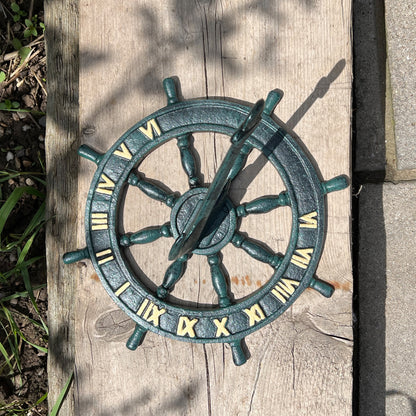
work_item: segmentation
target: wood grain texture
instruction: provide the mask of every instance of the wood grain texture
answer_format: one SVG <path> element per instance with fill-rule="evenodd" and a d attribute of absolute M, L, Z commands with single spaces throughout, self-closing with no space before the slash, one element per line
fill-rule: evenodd
<path fill-rule="evenodd" d="M 48 371 L 49 392 L 48 401 L 51 410 L 74 368 L 74 285 L 78 275 L 76 267 L 71 269 L 63 267 L 62 254 L 72 249 L 76 243 L 76 224 L 78 216 L 77 207 L 78 183 L 77 179 L 78 161 L 76 150 L 79 145 L 78 111 L 78 49 L 79 45 L 77 1 L 46 0 L 45 5 L 45 24 L 47 29 L 45 35 L 47 50 L 48 88 L 47 120 L 45 145 L 47 174 L 47 206 L 46 251 L 48 274 L 48 314 L 49 338 Z M 60 414 L 74 415 L 74 410 L 71 388 Z"/>
<path fill-rule="evenodd" d="M 284 89 L 285 95 L 275 114 L 302 139 L 325 180 L 350 171 L 351 63 L 350 27 L 351 23 L 350 1 L 334 2 L 330 0 L 265 2 L 261 1 L 174 1 L 150 0 L 117 4 L 110 1 L 80 0 L 80 94 L 79 105 L 81 141 L 104 153 L 120 135 L 139 120 L 166 104 L 161 81 L 168 76 L 177 76 L 181 83 L 181 94 L 186 98 L 221 96 L 253 102 L 275 88 Z M 252 357 L 243 367 L 234 367 L 228 345 L 194 345 L 162 338 L 150 333 L 137 351 L 128 351 L 124 345 L 134 326 L 106 295 L 90 263 L 68 266 L 71 274 L 80 270 L 75 299 L 75 349 L 76 379 L 74 395 L 76 415 L 279 415 L 348 415 L 352 413 L 352 364 L 350 222 L 350 192 L 346 190 L 328 195 L 328 222 L 325 248 L 317 275 L 335 284 L 337 291 L 329 301 L 310 289 L 278 320 L 246 339 Z M 253 152 L 243 173 L 233 186 L 232 196 L 243 203 L 266 194 L 276 194 L 283 189 L 282 181 L 258 153 Z M 251 259 L 241 250 L 227 246 L 223 253 L 235 297 L 243 297 L 270 279 L 272 269 Z M 275 251 L 285 252 L 290 232 L 290 209 L 283 208 L 261 217 L 249 216 L 242 229 L 249 235 L 263 241 Z M 180 175 L 180 161 L 175 143 L 170 141 L 145 160 L 140 167 L 147 177 L 163 182 L 173 190 L 182 192 L 187 189 L 185 174 Z M 126 231 L 136 231 L 146 226 L 162 224 L 169 219 L 169 210 L 159 203 L 148 199 L 136 189 L 128 189 L 123 224 Z M 175 296 L 197 303 L 217 303 L 205 258 L 194 256 L 184 277 L 175 288 Z M 162 239 L 151 245 L 135 247 L 131 250 L 141 270 L 158 285 L 168 264 L 167 257 L 172 240 Z M 204 182 L 211 182 L 228 146 L 229 140 L 217 135 L 195 135 L 195 146 L 200 156 Z M 86 196 L 95 166 L 84 159 L 79 165 L 78 198 L 79 226 L 74 249 L 84 247 L 83 214 Z M 154 262 L 154 250 L 162 254 Z"/>

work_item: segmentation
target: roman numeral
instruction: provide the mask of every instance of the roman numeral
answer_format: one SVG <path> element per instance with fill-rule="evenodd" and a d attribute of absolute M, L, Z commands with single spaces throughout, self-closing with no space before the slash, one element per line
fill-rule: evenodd
<path fill-rule="evenodd" d="M 104 230 L 108 229 L 108 213 L 92 213 L 91 216 L 91 225 L 92 223 L 91 229 L 94 231 L 100 230 Z"/>
<path fill-rule="evenodd" d="M 114 260 L 113 254 L 111 249 L 107 249 L 100 252 L 96 253 L 96 256 L 98 261 L 98 265 L 101 265 L 113 260 Z"/>
<path fill-rule="evenodd" d="M 264 313 L 259 304 L 254 304 L 253 306 L 248 309 L 244 309 L 244 311 L 247 315 L 249 318 L 249 323 L 250 327 L 261 321 L 265 319 L 265 317 Z"/>
<path fill-rule="evenodd" d="M 151 119 L 146 123 L 146 127 L 142 126 L 138 128 L 144 135 L 150 139 L 154 139 L 154 135 L 155 133 L 157 137 L 161 135 L 161 130 L 155 119 Z"/>
<path fill-rule="evenodd" d="M 123 142 L 120 146 L 121 150 L 115 150 L 114 153 L 115 155 L 119 156 L 128 160 L 131 160 L 132 156 L 129 150 L 125 144 Z"/>
<path fill-rule="evenodd" d="M 152 322 L 154 326 L 158 327 L 159 325 L 159 320 L 160 316 L 164 314 L 167 310 L 162 308 L 160 309 L 152 302 L 147 299 L 144 299 L 137 312 L 137 315 L 141 316 L 144 319 L 148 322 Z"/>
<path fill-rule="evenodd" d="M 179 319 L 177 330 L 177 335 L 182 336 L 188 335 L 189 337 L 193 338 L 196 336 L 194 331 L 194 327 L 195 325 L 198 321 L 198 319 L 189 319 L 189 318 L 185 316 L 181 316 Z"/>
<path fill-rule="evenodd" d="M 101 176 L 102 182 L 99 182 L 96 191 L 100 193 L 108 195 L 112 195 L 115 185 L 113 181 L 104 174 L 101 174 Z"/>
<path fill-rule="evenodd" d="M 285 304 L 288 298 L 294 293 L 295 289 L 295 287 L 299 287 L 299 283 L 300 282 L 289 279 L 283 278 L 277 284 L 271 292 L 272 294 L 284 304 Z"/>
<path fill-rule="evenodd" d="M 130 282 L 126 281 L 128 282 L 126 282 L 120 287 L 119 287 L 115 293 L 115 294 L 117 297 L 121 295 L 130 285 Z"/>
<path fill-rule="evenodd" d="M 293 255 L 291 259 L 291 263 L 292 263 L 299 267 L 303 269 L 306 269 L 309 264 L 311 259 L 311 255 L 313 252 L 313 248 L 307 248 L 303 249 L 298 249 L 294 252 L 298 254 Z"/>
<path fill-rule="evenodd" d="M 223 335 L 225 336 L 229 336 L 230 334 L 231 333 L 227 330 L 226 325 L 228 319 L 229 318 L 225 317 L 221 319 L 221 321 L 218 319 L 214 319 L 213 321 L 217 328 L 216 335 L 217 338 Z"/>
<path fill-rule="evenodd" d="M 304 215 L 299 218 L 300 224 L 300 228 L 317 228 L 317 221 L 316 216 L 317 218 L 317 212 L 315 211 Z"/>

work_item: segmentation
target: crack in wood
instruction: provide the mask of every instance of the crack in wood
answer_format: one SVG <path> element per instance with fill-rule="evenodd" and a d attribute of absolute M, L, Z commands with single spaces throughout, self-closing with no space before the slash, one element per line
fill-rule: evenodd
<path fill-rule="evenodd" d="M 295 368 L 295 357 L 294 353 L 295 347 L 295 339 L 292 343 L 291 353 L 292 357 L 292 370 L 293 374 L 292 375 L 292 388 L 294 392 L 295 390 L 295 381 L 296 377 Z"/>
<path fill-rule="evenodd" d="M 255 395 L 258 382 L 260 374 L 262 363 L 262 359 L 261 359 L 257 367 L 256 375 L 255 378 L 251 395 L 249 406 L 249 410 L 247 416 L 250 416 L 251 414 L 253 401 L 254 399 L 254 395 Z"/>
<path fill-rule="evenodd" d="M 203 344 L 203 348 L 205 364 L 206 376 L 207 396 L 208 416 L 212 416 L 212 411 L 211 396 L 210 377 L 208 361 L 207 353 L 205 344 Z"/>

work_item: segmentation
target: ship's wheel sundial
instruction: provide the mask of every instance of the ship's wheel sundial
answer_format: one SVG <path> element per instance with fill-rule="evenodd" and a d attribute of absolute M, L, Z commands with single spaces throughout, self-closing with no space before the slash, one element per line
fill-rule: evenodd
<path fill-rule="evenodd" d="M 64 254 L 64 263 L 71 263 L 89 257 L 106 290 L 119 307 L 136 322 L 136 328 L 127 343 L 129 349 L 137 348 L 148 331 L 183 341 L 203 343 L 230 343 L 234 362 L 238 366 L 247 361 L 247 354 L 242 345 L 244 338 L 277 318 L 292 304 L 306 288 L 311 287 L 327 297 L 332 295 L 333 287 L 314 276 L 323 248 L 325 224 L 325 194 L 348 187 L 348 180 L 343 175 L 322 182 L 313 165 L 297 143 L 273 118 L 272 113 L 281 98 L 279 91 L 271 91 L 265 101 L 259 100 L 253 107 L 219 99 L 204 99 L 179 101 L 173 79 L 167 78 L 163 83 L 168 99 L 168 105 L 140 121 L 130 129 L 105 153 L 101 154 L 85 145 L 80 146 L 79 154 L 98 165 L 87 198 L 85 216 L 86 248 Z M 273 196 L 265 196 L 243 204 L 235 204 L 229 194 L 231 184 L 245 166 L 248 155 L 254 149 L 260 150 L 281 177 L 286 189 Z M 221 250 L 229 244 L 243 250 L 255 261 L 270 265 L 270 277 L 266 283 L 243 299 L 234 300 L 224 269 L 221 265 Z M 288 245 L 285 254 L 274 253 L 239 230 L 245 216 L 266 213 L 288 206 L 291 210 L 292 226 Z M 163 187 L 146 179 L 140 165 L 153 151 L 176 138 L 183 169 L 179 174 L 187 175 L 189 189 L 181 195 L 167 193 Z M 181 278 L 186 279 L 186 266 L 193 256 L 206 256 L 213 286 L 219 301 L 211 307 L 197 308 L 176 302 L 170 293 L 174 293 L 175 285 Z M 120 222 L 122 200 L 130 186 L 147 197 L 165 203 L 170 209 L 170 216 L 164 224 L 156 224 L 141 230 L 121 231 Z M 162 283 L 152 288 L 134 270 L 125 251 L 134 244 L 151 244 L 160 238 L 169 238 L 172 242 L 169 254 L 170 265 L 164 274 Z M 215 132 L 231 137 L 229 150 L 218 168 L 213 181 L 207 185 L 201 183 L 195 151 L 191 144 L 190 135 L 202 132 Z M 153 260 L 160 254 L 153 252 Z M 276 194 L 271 188 L 267 194 Z"/>

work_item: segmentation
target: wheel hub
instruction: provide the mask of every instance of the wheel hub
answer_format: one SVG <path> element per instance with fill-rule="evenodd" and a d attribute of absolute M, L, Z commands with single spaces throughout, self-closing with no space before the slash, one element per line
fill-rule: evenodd
<path fill-rule="evenodd" d="M 201 255 L 211 255 L 216 253 L 230 242 L 236 230 L 237 222 L 237 218 L 234 207 L 229 198 L 226 198 L 223 204 L 219 207 L 215 216 L 215 220 L 208 224 L 204 231 L 204 235 L 197 248 L 192 252 Z M 184 231 L 187 225 L 192 219 L 194 214 L 197 210 L 198 206 L 202 201 L 208 189 L 201 187 L 192 189 L 183 194 L 176 202 L 171 213 L 171 223 L 172 233 L 175 239 Z"/>

